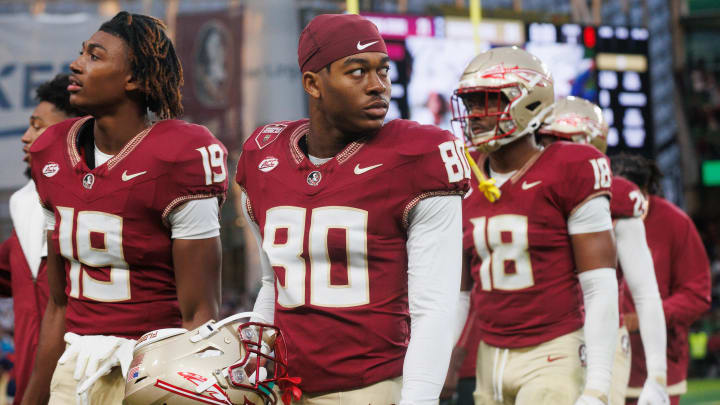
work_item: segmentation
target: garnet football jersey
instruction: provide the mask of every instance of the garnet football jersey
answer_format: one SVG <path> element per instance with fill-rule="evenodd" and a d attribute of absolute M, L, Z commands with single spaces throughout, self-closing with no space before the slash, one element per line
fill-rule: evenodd
<path fill-rule="evenodd" d="M 172 243 L 167 217 L 177 207 L 190 200 L 214 197 L 224 200 L 227 187 L 226 149 L 206 128 L 176 120 L 161 121 L 132 138 L 119 153 L 105 163 L 90 170 L 79 152 L 78 135 L 83 125 L 94 125 L 91 116 L 65 121 L 50 128 L 32 145 L 33 175 L 42 204 L 55 213 L 56 225 L 52 237 L 56 250 L 66 259 L 67 287 L 66 329 L 85 336 L 97 334 L 136 338 L 151 330 L 179 326 L 181 322 L 173 271 Z"/>
<path fill-rule="evenodd" d="M 646 209 L 646 204 L 645 199 L 640 189 L 635 184 L 620 176 L 613 176 L 611 189 L 612 197 L 610 207 L 612 219 L 614 220 L 622 218 L 642 217 L 645 213 Z"/>
<path fill-rule="evenodd" d="M 473 192 L 463 202 L 463 253 L 469 257 L 474 284 L 471 304 L 476 310 L 482 340 L 489 345 L 508 348 L 533 346 L 581 328 L 583 324 L 582 305 L 571 242 L 567 227 L 567 221 L 573 211 L 583 203 L 596 196 L 609 195 L 612 177 L 607 157 L 591 146 L 556 141 L 536 155 L 500 188 L 502 195 L 495 203 L 491 203 L 479 192 Z M 486 156 L 480 156 L 478 166 L 484 167 Z"/>
<path fill-rule="evenodd" d="M 434 196 L 463 194 L 468 188 L 469 169 L 463 154 L 463 145 L 448 132 L 404 120 L 388 122 L 376 135 L 355 141 L 325 164 L 317 166 L 311 163 L 298 144 L 310 130 L 308 119 L 267 125 L 256 130 L 246 143 L 238 165 L 237 182 L 247 195 L 247 210 L 261 232 L 262 246 L 275 272 L 275 324 L 284 331 L 289 349 L 289 374 L 302 377 L 301 389 L 308 392 L 335 391 L 366 386 L 401 374 L 409 336 L 407 229 L 409 212 L 421 199 Z"/>
<path fill-rule="evenodd" d="M 688 367 L 688 332 L 690 325 L 709 309 L 711 297 L 711 286 L 710 267 L 706 251 L 701 239 L 691 219 L 680 209 L 669 202 L 657 196 L 650 196 L 647 216 L 645 220 L 647 242 L 652 254 L 659 291 L 663 302 L 663 308 L 667 325 L 667 382 L 669 386 L 679 383 L 686 379 Z M 647 377 L 646 362 L 640 334 L 631 333 L 632 361 L 630 387 L 642 387 Z M 636 312 L 629 293 L 624 302 L 623 312 Z"/>

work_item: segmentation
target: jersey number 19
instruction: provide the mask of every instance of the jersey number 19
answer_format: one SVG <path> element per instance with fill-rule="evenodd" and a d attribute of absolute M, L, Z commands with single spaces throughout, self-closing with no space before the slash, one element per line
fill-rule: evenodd
<path fill-rule="evenodd" d="M 89 300 L 108 302 L 126 301 L 131 298 L 129 266 L 124 259 L 122 241 L 122 231 L 123 221 L 122 217 L 97 211 L 78 211 L 75 219 L 75 208 L 57 206 L 60 217 L 59 228 L 59 238 L 60 254 L 70 262 L 69 278 L 70 284 L 69 296 L 76 298 L 82 297 Z M 110 274 L 109 281 L 98 280 L 92 277 L 82 265 L 93 268 L 110 268 Z M 73 254 L 76 249 L 77 255 Z"/>

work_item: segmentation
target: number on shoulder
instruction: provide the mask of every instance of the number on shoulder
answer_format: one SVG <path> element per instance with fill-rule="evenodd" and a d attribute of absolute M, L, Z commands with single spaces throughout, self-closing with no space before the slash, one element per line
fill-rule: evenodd
<path fill-rule="evenodd" d="M 640 190 L 634 190 L 629 193 L 629 197 L 633 202 L 633 215 L 636 217 L 641 217 L 646 214 L 647 206 L 647 202 L 644 196 Z"/>
<path fill-rule="evenodd" d="M 224 150 L 219 144 L 211 144 L 206 147 L 202 147 L 195 149 L 201 154 L 205 177 L 205 185 L 210 185 L 214 183 L 220 183 L 225 181 L 227 172 L 225 165 Z"/>
<path fill-rule="evenodd" d="M 599 158 L 591 159 L 589 161 L 592 166 L 595 179 L 594 188 L 596 190 L 603 188 L 610 188 L 612 181 L 612 176 L 610 168 L 608 161 L 606 157 Z"/>
<path fill-rule="evenodd" d="M 464 179 L 470 179 L 471 172 L 464 150 L 464 145 L 461 140 L 455 140 L 453 141 L 447 141 L 438 145 L 442 160 L 443 160 L 448 175 L 448 179 L 450 183 L 461 181 Z"/>

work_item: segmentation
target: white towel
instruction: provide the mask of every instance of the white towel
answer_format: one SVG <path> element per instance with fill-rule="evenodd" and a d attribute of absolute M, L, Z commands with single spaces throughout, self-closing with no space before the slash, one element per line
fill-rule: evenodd
<path fill-rule="evenodd" d="M 34 182 L 31 180 L 23 187 L 17 191 L 10 197 L 9 206 L 11 219 L 21 247 L 27 261 L 32 274 L 33 280 L 37 278 L 40 264 L 42 257 L 47 257 L 47 248 L 45 232 L 45 217 Z"/>

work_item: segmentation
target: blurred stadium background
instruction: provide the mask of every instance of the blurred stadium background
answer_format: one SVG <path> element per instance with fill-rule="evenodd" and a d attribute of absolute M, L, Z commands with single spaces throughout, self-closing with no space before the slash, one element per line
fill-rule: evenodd
<path fill-rule="evenodd" d="M 256 127 L 276 120 L 301 118 L 307 111 L 296 60 L 297 38 L 302 27 L 316 14 L 355 9 L 375 22 L 386 39 L 392 61 L 393 99 L 388 118 L 408 118 L 450 129 L 448 100 L 459 74 L 473 55 L 492 46 L 519 45 L 543 58 L 553 71 L 557 96 L 577 95 L 598 102 L 611 125 L 609 155 L 625 150 L 656 159 L 664 173 L 664 195 L 691 214 L 706 244 L 713 271 L 713 309 L 694 326 L 691 341 L 690 391 L 681 404 L 720 404 L 720 308 L 716 302 L 720 291 L 720 67 L 720 1 L 716 0 L 189 0 L 84 1 L 80 0 L 0 0 L 0 238 L 6 239 L 11 231 L 7 198 L 25 182 L 20 139 L 33 106 L 36 86 L 67 69 L 82 44 L 108 18 L 121 10 L 153 15 L 166 21 L 185 68 L 184 102 L 187 120 L 205 125 L 230 149 L 231 174 L 244 139 Z M 256 252 L 237 210 L 234 190 L 223 210 L 224 312 L 250 308 L 259 285 Z M 0 367 L 7 369 L 12 358 L 13 319 L 9 299 L 0 301 Z"/>

